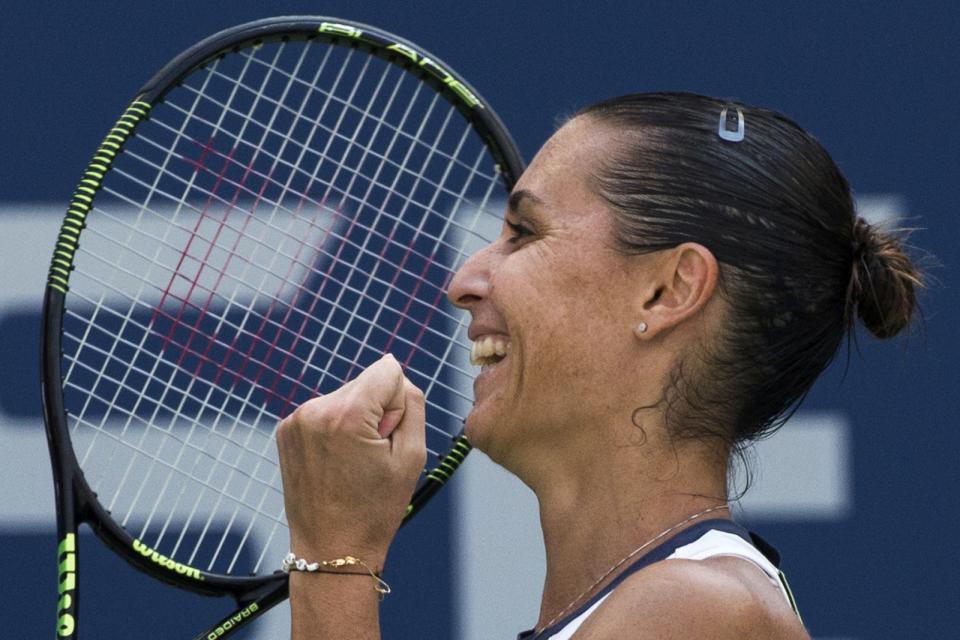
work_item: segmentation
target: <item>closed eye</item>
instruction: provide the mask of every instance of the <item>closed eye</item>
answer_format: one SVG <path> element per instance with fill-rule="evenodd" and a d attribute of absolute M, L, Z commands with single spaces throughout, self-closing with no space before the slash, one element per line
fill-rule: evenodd
<path fill-rule="evenodd" d="M 510 222 L 509 220 L 505 220 L 506 225 L 512 234 L 508 241 L 512 244 L 518 243 L 523 239 L 529 236 L 533 235 L 534 231 L 522 224 Z"/>

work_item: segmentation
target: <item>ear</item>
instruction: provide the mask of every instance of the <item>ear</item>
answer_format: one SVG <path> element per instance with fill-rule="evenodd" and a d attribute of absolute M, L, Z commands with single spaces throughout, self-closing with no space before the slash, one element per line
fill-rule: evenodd
<path fill-rule="evenodd" d="M 685 243 L 664 252 L 654 272 L 651 284 L 644 292 L 642 299 L 641 321 L 646 323 L 646 330 L 637 333 L 638 338 L 645 339 L 669 330 L 702 311 L 715 293 L 719 274 L 719 265 L 713 253 L 702 245 L 695 243 Z"/>

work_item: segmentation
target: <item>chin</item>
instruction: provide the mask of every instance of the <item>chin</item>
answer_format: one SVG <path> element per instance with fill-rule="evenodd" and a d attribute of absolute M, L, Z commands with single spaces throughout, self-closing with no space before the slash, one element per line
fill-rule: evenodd
<path fill-rule="evenodd" d="M 511 435 L 513 426 L 501 416 L 497 416 L 492 412 L 485 412 L 476 408 L 467 417 L 464 426 L 464 432 L 472 446 L 477 450 L 482 452 L 495 463 L 514 473 L 513 462 L 510 453 L 517 454 L 516 442 L 511 443 Z"/>
<path fill-rule="evenodd" d="M 497 436 L 503 437 L 505 431 L 502 417 L 498 417 L 488 406 L 479 405 L 474 407 L 464 422 L 464 432 L 472 446 L 478 450 L 483 452 L 496 461 L 494 450 L 498 448 Z"/>
<path fill-rule="evenodd" d="M 485 427 L 482 420 L 477 416 L 478 412 L 475 407 L 468 415 L 464 422 L 464 433 L 472 446 L 478 450 L 485 451 L 484 443 Z"/>

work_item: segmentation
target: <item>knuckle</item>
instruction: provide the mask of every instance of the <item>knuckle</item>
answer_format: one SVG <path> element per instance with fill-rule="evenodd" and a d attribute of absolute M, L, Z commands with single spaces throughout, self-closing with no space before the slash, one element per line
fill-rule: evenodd
<path fill-rule="evenodd" d="M 293 421 L 300 425 L 309 425 L 318 420 L 321 416 L 322 409 L 317 406 L 318 399 L 312 399 L 300 405 L 296 408 L 291 416 Z"/>
<path fill-rule="evenodd" d="M 278 425 L 275 437 L 275 445 L 279 459 L 282 465 L 288 451 L 294 447 L 294 437 L 291 432 L 292 427 L 286 420 L 282 420 Z"/>
<path fill-rule="evenodd" d="M 312 399 L 299 406 L 294 412 L 293 417 L 297 424 L 314 431 L 327 431 L 336 428 L 347 411 L 349 404 L 331 394 L 332 395 Z"/>
<path fill-rule="evenodd" d="M 408 399 L 412 400 L 422 405 L 425 404 L 425 394 L 421 389 L 408 380 L 406 380 L 405 385 Z"/>
<path fill-rule="evenodd" d="M 426 465 L 428 456 L 426 446 L 424 442 L 418 442 L 415 446 L 411 447 L 410 454 L 411 461 L 416 463 L 421 469 Z"/>
<path fill-rule="evenodd" d="M 395 357 L 391 357 L 383 359 L 382 362 L 385 369 L 390 373 L 396 375 L 402 375 L 402 368 L 400 364 Z"/>
<path fill-rule="evenodd" d="M 281 420 L 277 427 L 277 436 L 278 441 L 285 441 L 292 436 L 291 431 L 295 429 L 292 418 L 294 414 L 293 414 Z"/>
<path fill-rule="evenodd" d="M 370 388 L 365 384 L 351 384 L 340 389 L 336 395 L 336 399 L 340 405 L 342 411 L 347 411 L 352 407 L 359 405 L 370 393 Z"/>

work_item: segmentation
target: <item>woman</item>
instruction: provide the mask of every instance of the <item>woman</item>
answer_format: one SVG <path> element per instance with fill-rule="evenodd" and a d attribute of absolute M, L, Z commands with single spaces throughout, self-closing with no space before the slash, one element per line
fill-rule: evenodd
<path fill-rule="evenodd" d="M 730 460 L 745 444 L 777 427 L 802 399 L 858 316 L 878 338 L 892 337 L 909 323 L 921 278 L 893 239 L 856 216 L 847 183 L 823 148 L 793 122 L 774 112 L 690 94 L 648 94 L 620 97 L 584 109 L 557 131 L 533 160 L 511 194 L 501 237 L 464 264 L 450 286 L 449 299 L 472 315 L 469 333 L 480 369 L 466 431 L 472 443 L 529 485 L 538 496 L 548 569 L 536 628 L 522 638 L 808 638 L 773 563 L 730 518 L 727 479 Z M 294 638 L 378 638 L 377 593 L 366 581 L 335 574 L 381 568 L 423 462 L 423 398 L 389 355 L 334 394 L 306 403 L 282 424 L 278 436 L 293 554 L 310 561 L 355 556 L 363 562 L 314 574 L 290 573 Z"/>

